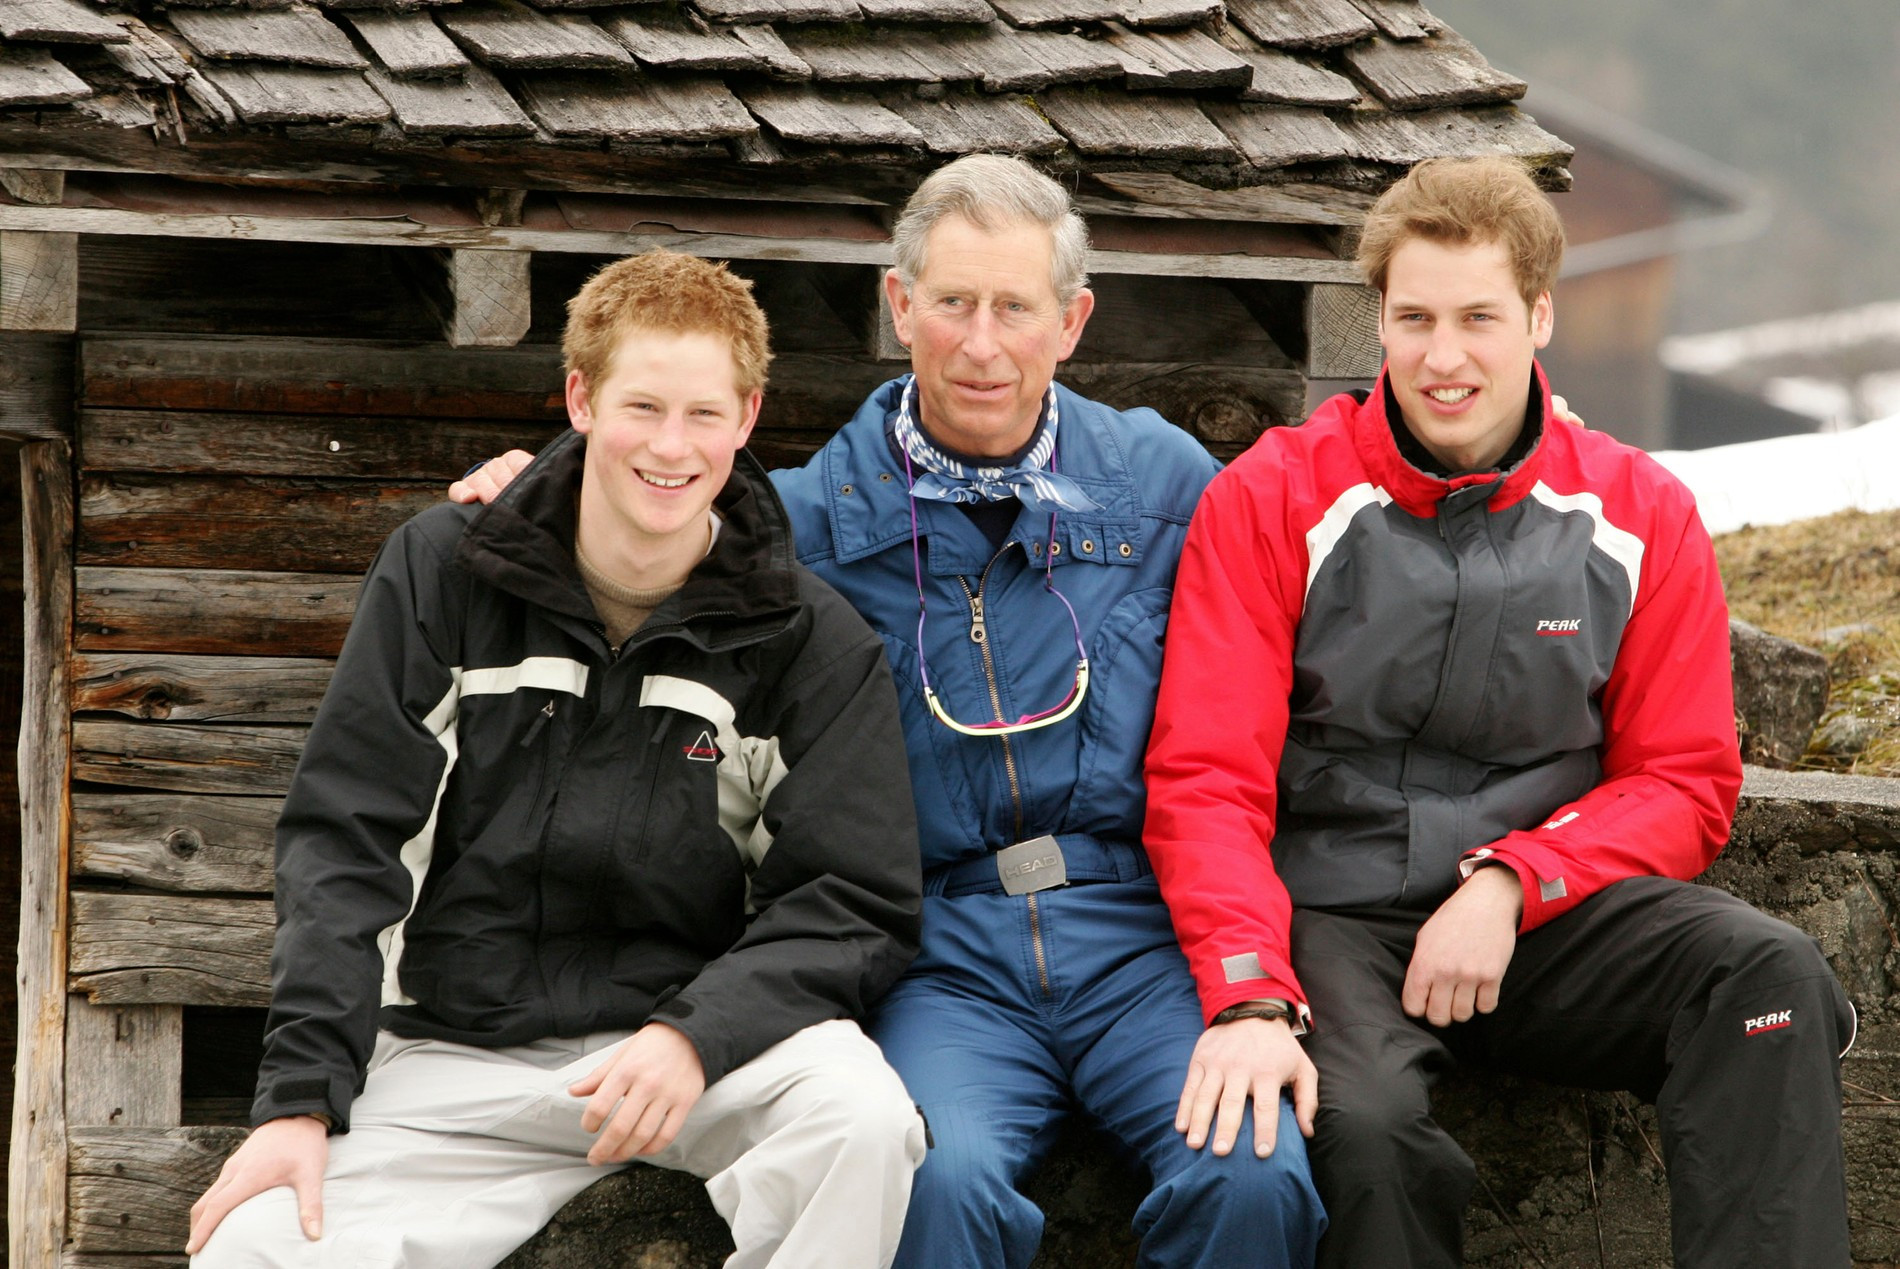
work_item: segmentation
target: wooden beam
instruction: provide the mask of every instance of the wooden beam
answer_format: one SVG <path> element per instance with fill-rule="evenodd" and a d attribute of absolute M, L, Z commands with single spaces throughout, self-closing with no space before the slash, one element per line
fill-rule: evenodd
<path fill-rule="evenodd" d="M 867 356 L 880 363 L 909 363 L 909 349 L 897 340 L 883 283 L 884 270 L 832 268 L 812 271 L 812 284 L 829 307 L 860 340 Z"/>
<path fill-rule="evenodd" d="M 1269 427 L 1300 420 L 1304 407 L 1305 379 L 1298 371 L 1215 364 L 1133 363 L 1070 364 L 1058 367 L 1057 379 L 1079 393 L 1121 410 L 1147 406 L 1212 447 L 1216 443 L 1244 446 Z"/>
<path fill-rule="evenodd" d="M 72 594 L 77 646 L 87 650 L 149 650 L 220 655 L 333 656 L 339 651 L 354 610 L 359 583 L 356 578 L 327 574 L 249 572 L 229 570 L 78 568 Z"/>
<path fill-rule="evenodd" d="M 16 200 L 29 204 L 55 206 L 64 198 L 65 172 L 61 170 L 41 170 L 10 167 L 0 167 L 0 188 Z"/>
<path fill-rule="evenodd" d="M 193 793 L 276 795 L 286 792 L 308 730 L 304 728 L 78 720 L 72 725 L 73 778 L 106 784 Z"/>
<path fill-rule="evenodd" d="M 530 327 L 532 312 L 530 278 L 532 254 L 524 251 L 455 249 L 429 253 L 424 297 L 438 313 L 446 340 L 453 347 L 511 347 L 519 343 Z"/>
<path fill-rule="evenodd" d="M 0 331 L 0 436 L 24 439 L 46 439 L 72 436 L 75 369 L 75 339 L 71 334 Z"/>
<path fill-rule="evenodd" d="M 116 879 L 152 888 L 184 892 L 271 892 L 274 872 L 274 828 L 282 806 L 281 798 L 129 793 L 76 793 L 73 798 L 73 875 Z"/>
<path fill-rule="evenodd" d="M 177 655 L 158 653 L 79 653 L 73 659 L 73 707 L 76 712 L 105 711 L 151 720 L 308 724 L 312 720 L 335 668 L 329 659 Z"/>
<path fill-rule="evenodd" d="M 1378 335 L 1379 293 L 1368 285 L 1315 284 L 1309 291 L 1307 310 L 1308 348 L 1307 373 L 1313 379 L 1368 379 L 1378 376 L 1383 357 Z"/>
<path fill-rule="evenodd" d="M 216 1127 L 161 1129 L 79 1128 L 72 1133 L 72 1243 L 78 1253 L 175 1252 L 185 1244 L 191 1203 L 214 1181 L 225 1158 L 247 1137 L 244 1129 Z M 84 1259 L 87 1265 L 125 1264 L 141 1266 L 161 1262 L 110 1260 L 104 1255 Z M 73 1257 L 64 1264 L 73 1269 L 83 1261 Z"/>
<path fill-rule="evenodd" d="M 180 1123 L 182 1064 L 182 1008 L 176 1005 L 99 1006 L 75 996 L 68 1003 L 66 1046 L 67 1116 L 69 1131 L 86 1127 L 176 1127 Z"/>
<path fill-rule="evenodd" d="M 275 929 L 274 903 L 267 899 L 224 899 L 75 892 L 72 896 L 72 935 L 70 963 L 73 989 L 87 993 L 95 1004 L 179 1004 L 264 1007 L 270 1000 L 269 962 Z"/>
<path fill-rule="evenodd" d="M 22 861 L 18 987 L 18 1028 L 8 1190 L 9 1263 L 22 1269 L 56 1265 L 65 1234 L 67 1158 L 63 1046 L 66 1030 L 69 842 L 70 696 L 67 668 L 72 639 L 72 470 L 69 444 L 53 439 L 22 448 L 21 470 L 24 528 L 24 614 L 23 705 L 18 746 Z"/>
<path fill-rule="evenodd" d="M 0 229 L 0 330 L 70 332 L 76 329 L 78 287 L 77 234 L 69 232 L 21 232 Z M 49 212 L 54 217 L 63 216 L 69 209 L 61 208 Z"/>

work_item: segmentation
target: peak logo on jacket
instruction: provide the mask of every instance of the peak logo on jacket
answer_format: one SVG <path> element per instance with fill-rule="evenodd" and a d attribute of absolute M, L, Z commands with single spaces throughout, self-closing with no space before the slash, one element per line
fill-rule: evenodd
<path fill-rule="evenodd" d="M 1744 1036 L 1751 1036 L 1792 1026 L 1792 1010 L 1783 1010 L 1748 1019 L 1744 1023 Z"/>
<path fill-rule="evenodd" d="M 682 746 L 682 753 L 688 760 L 707 762 L 719 762 L 722 756 L 709 731 L 703 730 L 692 743 Z"/>
<path fill-rule="evenodd" d="M 1535 633 L 1540 636 L 1566 636 L 1580 633 L 1582 618 L 1550 619 L 1538 620 Z"/>

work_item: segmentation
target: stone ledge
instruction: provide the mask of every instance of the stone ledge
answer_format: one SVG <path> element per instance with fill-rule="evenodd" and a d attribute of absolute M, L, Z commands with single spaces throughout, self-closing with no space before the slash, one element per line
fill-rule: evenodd
<path fill-rule="evenodd" d="M 1900 1025 L 1900 933 L 1900 781 L 1749 768 L 1730 846 L 1704 877 L 1819 938 L 1861 1015 L 1860 1033 L 1846 1061 L 1846 1142 L 1855 1263 L 1870 1269 L 1900 1262 Z M 1434 1102 L 1440 1119 L 1475 1159 L 1481 1182 L 1467 1219 L 1467 1264 L 1475 1269 L 1669 1265 L 1667 1186 L 1657 1156 L 1659 1136 L 1652 1110 L 1627 1096 L 1559 1089 L 1505 1077 L 1461 1072 L 1443 1084 Z M 504 1262 L 504 1269 L 717 1269 L 732 1247 L 722 1223 L 692 1177 L 637 1168 L 602 1180 L 563 1209 L 543 1232 Z M 1127 1230 L 1144 1189 L 1101 1136 L 1077 1129 L 1062 1142 L 1029 1191 L 1049 1216 L 1038 1269 L 1116 1269 L 1134 1264 L 1134 1243 Z"/>

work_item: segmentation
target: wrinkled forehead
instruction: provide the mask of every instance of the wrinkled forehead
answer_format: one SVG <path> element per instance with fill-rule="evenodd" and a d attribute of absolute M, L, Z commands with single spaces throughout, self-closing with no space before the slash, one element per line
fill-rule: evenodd
<path fill-rule="evenodd" d="M 997 292 L 1010 291 L 1054 301 L 1056 290 L 1054 279 L 1055 243 L 1052 229 L 1029 220 L 994 220 L 982 225 L 958 213 L 944 216 L 926 232 L 918 283 L 927 286 L 950 284 L 961 287 L 980 283 Z"/>

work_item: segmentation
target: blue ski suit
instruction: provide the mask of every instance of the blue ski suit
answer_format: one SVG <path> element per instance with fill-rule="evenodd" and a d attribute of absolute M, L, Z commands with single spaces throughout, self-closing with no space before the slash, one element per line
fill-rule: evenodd
<path fill-rule="evenodd" d="M 1142 777 L 1174 576 L 1191 512 L 1218 465 L 1197 442 L 1150 410 L 1118 412 L 1057 386 L 1060 420 L 1056 465 L 1100 506 L 1051 516 L 1022 510 L 999 550 L 954 504 L 916 502 L 926 608 L 921 649 L 943 708 L 965 723 L 1018 718 L 1061 703 L 1076 677 L 1074 632 L 1063 602 L 1044 588 L 1044 566 L 1054 551 L 1053 584 L 1075 609 L 1092 675 L 1081 709 L 1061 723 L 1005 737 L 965 737 L 931 717 L 922 696 L 913 531 L 905 471 L 886 439 L 903 380 L 884 384 L 803 468 L 775 473 L 802 562 L 843 594 L 882 637 L 896 680 L 921 833 L 925 886 L 922 952 L 873 1018 L 872 1032 L 924 1111 L 935 1141 L 917 1178 L 897 1264 L 935 1268 L 1027 1266 L 1039 1242 L 1043 1216 L 1017 1188 L 1046 1154 L 1071 1107 L 1107 1129 L 1147 1169 L 1153 1188 L 1135 1216 L 1143 1266 L 1308 1266 L 1324 1222 L 1289 1102 L 1283 1097 L 1275 1153 L 1255 1158 L 1250 1121 L 1228 1157 L 1189 1148 L 1173 1123 L 1192 1051 L 1205 1026 L 1201 1005 L 1140 842 L 1146 800 Z M 1058 838 L 1070 884 L 1020 896 L 1003 893 L 993 852 L 1047 833 Z"/>

